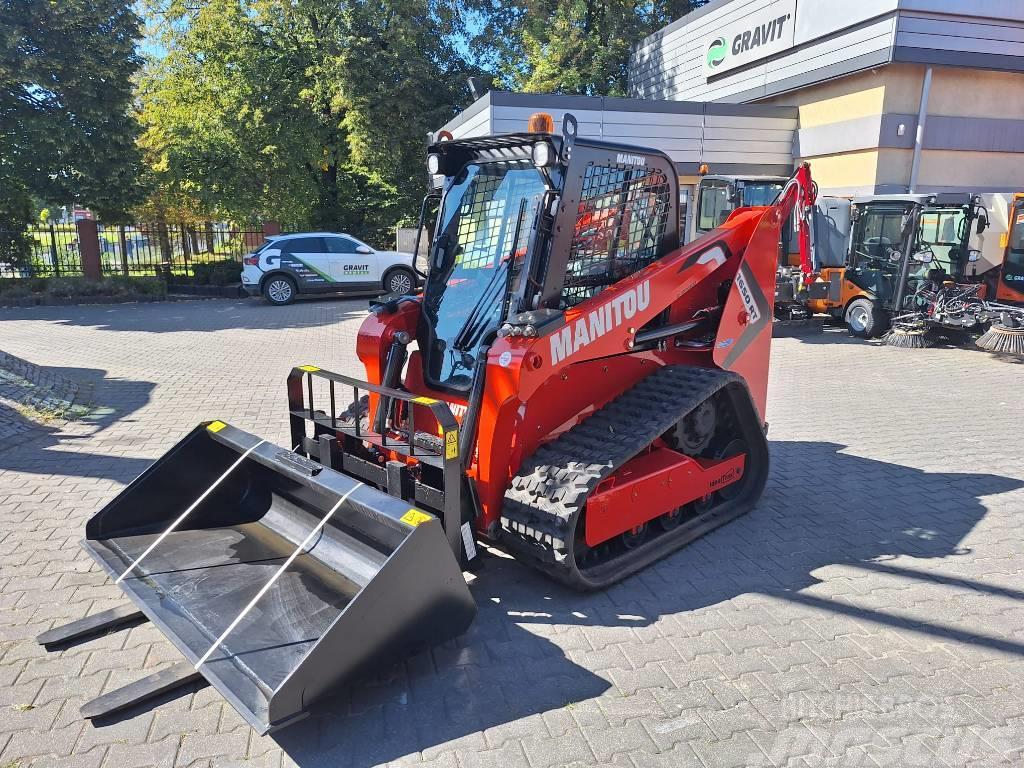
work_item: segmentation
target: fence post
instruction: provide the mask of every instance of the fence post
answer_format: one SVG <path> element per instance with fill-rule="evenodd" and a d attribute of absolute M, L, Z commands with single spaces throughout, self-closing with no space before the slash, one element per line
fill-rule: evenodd
<path fill-rule="evenodd" d="M 55 226 L 51 223 L 49 226 L 50 244 L 51 258 L 54 277 L 60 276 L 60 269 L 59 258 L 56 239 Z"/>
<path fill-rule="evenodd" d="M 129 263 L 128 259 L 126 235 L 124 225 L 120 225 L 119 230 L 119 239 L 123 277 L 129 277 Z"/>
<path fill-rule="evenodd" d="M 264 221 L 262 225 L 262 232 L 264 239 L 271 236 L 276 236 L 281 234 L 281 228 L 279 222 L 273 221 Z"/>
<path fill-rule="evenodd" d="M 79 251 L 83 274 L 87 279 L 99 280 L 102 276 L 98 232 L 97 221 L 89 219 L 83 219 L 76 222 L 79 242 Z"/>
<path fill-rule="evenodd" d="M 194 274 L 191 266 L 191 250 L 189 237 L 187 229 L 185 225 L 181 223 L 180 228 L 182 243 L 182 253 L 186 275 L 191 276 Z"/>

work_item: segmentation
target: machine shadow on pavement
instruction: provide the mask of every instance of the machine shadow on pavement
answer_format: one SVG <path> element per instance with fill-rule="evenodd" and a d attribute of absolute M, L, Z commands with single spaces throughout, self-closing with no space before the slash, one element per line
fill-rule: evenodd
<path fill-rule="evenodd" d="M 901 569 L 884 563 L 896 557 L 953 558 L 969 553 L 960 544 L 987 512 L 982 498 L 1024 487 L 1024 481 L 988 474 L 930 472 L 841 453 L 844 447 L 830 442 L 771 442 L 772 469 L 765 494 L 755 510 L 605 592 L 582 594 L 564 589 L 512 559 L 489 555 L 472 588 L 480 613 L 468 632 L 457 640 L 397 663 L 377 679 L 364 682 L 314 708 L 310 717 L 272 736 L 294 761 L 304 768 L 376 765 L 461 738 L 600 695 L 612 687 L 610 681 L 569 659 L 600 655 L 573 627 L 644 628 L 665 616 L 713 606 L 743 594 L 758 593 L 871 622 L 933 634 L 937 641 L 957 639 L 1024 655 L 1024 644 L 985 636 L 983 627 L 971 634 L 802 592 L 820 582 L 813 571 L 834 564 L 901 574 Z M 980 591 L 1008 592 L 977 582 L 962 583 Z M 809 482 L 816 482 L 813 505 L 805 491 Z M 909 572 L 912 577 L 928 580 L 928 573 Z M 618 635 L 608 643 L 636 640 Z"/>
<path fill-rule="evenodd" d="M 208 299 L 142 303 L 40 307 L 0 310 L 0 318 L 14 320 L 44 320 L 67 326 L 80 326 L 110 331 L 157 333 L 206 332 L 247 329 L 260 330 L 282 330 L 318 327 L 328 323 L 338 323 L 365 316 L 370 296 L 357 298 L 315 297 L 282 307 L 272 306 L 259 299 Z"/>
<path fill-rule="evenodd" d="M 843 326 L 826 324 L 820 333 L 792 333 L 772 338 L 791 338 L 803 344 L 820 345 L 826 344 L 845 345 L 859 345 L 878 348 L 887 346 L 878 338 L 869 340 L 852 337 Z M 1024 365 L 1024 357 L 1018 355 L 990 352 L 980 348 L 974 343 L 973 338 L 937 337 L 925 350 L 913 349 L 899 351 L 908 355 L 920 354 L 923 350 L 927 355 L 927 349 L 950 350 L 957 350 L 987 357 L 1009 364 Z"/>
<path fill-rule="evenodd" d="M 132 414 L 149 403 L 155 384 L 145 381 L 109 378 L 105 370 L 40 366 L 41 370 L 73 381 L 81 386 L 75 404 L 90 407 L 90 412 L 67 429 L 60 422 L 49 424 L 32 421 L 0 403 L 0 425 L 5 421 L 18 421 L 25 429 L 19 428 L 16 439 L 0 449 L 0 472 L 7 470 L 35 474 L 50 474 L 91 479 L 105 479 L 128 484 L 153 462 L 148 459 L 126 457 L 113 450 L 90 453 L 75 450 L 74 444 L 83 440 L 95 444 L 97 436 L 115 424 L 130 418 Z M 124 438 L 118 438 L 118 447 L 131 447 Z M 54 449 L 64 445 L 66 450 Z"/>
<path fill-rule="evenodd" d="M 844 325 L 825 323 L 820 332 L 795 332 L 773 335 L 773 340 L 779 338 L 790 338 L 805 344 L 819 345 L 825 344 L 860 345 L 872 345 L 869 341 L 851 336 Z"/>

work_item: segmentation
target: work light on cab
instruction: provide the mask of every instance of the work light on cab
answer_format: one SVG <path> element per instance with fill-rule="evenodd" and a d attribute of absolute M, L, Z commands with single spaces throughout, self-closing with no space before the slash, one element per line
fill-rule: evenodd
<path fill-rule="evenodd" d="M 532 160 L 534 165 L 539 168 L 551 165 L 554 159 L 555 154 L 552 145 L 546 141 L 541 141 L 534 144 L 532 148 Z"/>
<path fill-rule="evenodd" d="M 427 166 L 428 172 L 432 175 L 438 175 L 440 172 L 440 157 L 437 153 L 432 153 L 427 155 Z"/>

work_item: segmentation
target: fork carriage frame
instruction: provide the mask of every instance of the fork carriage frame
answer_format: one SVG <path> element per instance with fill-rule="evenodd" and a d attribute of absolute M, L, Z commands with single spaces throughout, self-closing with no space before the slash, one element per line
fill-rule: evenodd
<path fill-rule="evenodd" d="M 289 374 L 287 384 L 291 444 L 297 452 L 326 466 L 367 482 L 391 495 L 427 509 L 440 517 L 450 548 L 463 565 L 467 556 L 462 538 L 464 477 L 459 448 L 459 424 L 446 402 L 305 365 L 294 367 Z M 351 426 L 341 422 L 337 405 L 338 385 L 352 392 L 354 404 L 364 392 L 370 394 L 369 425 L 375 425 L 374 412 L 382 408 L 387 414 L 384 428 L 379 432 L 361 427 L 358 413 Z M 417 440 L 415 412 L 418 406 L 427 409 L 440 432 L 439 448 L 433 450 Z M 393 418 L 397 401 L 406 403 L 407 426 L 405 439 L 395 436 Z M 314 378 L 328 381 L 327 403 L 329 410 L 318 409 L 314 398 Z M 366 458 L 365 444 L 377 448 L 383 456 L 401 456 L 405 459 L 388 459 L 382 464 Z M 310 422 L 313 426 L 311 436 L 307 427 Z"/>

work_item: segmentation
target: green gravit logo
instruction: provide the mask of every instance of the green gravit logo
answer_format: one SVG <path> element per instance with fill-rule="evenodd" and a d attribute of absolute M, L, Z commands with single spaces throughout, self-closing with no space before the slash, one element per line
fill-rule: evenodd
<path fill-rule="evenodd" d="M 719 37 L 711 42 L 708 49 L 706 61 L 709 68 L 714 69 L 718 67 L 724 60 L 728 50 L 726 41 L 723 37 Z"/>

